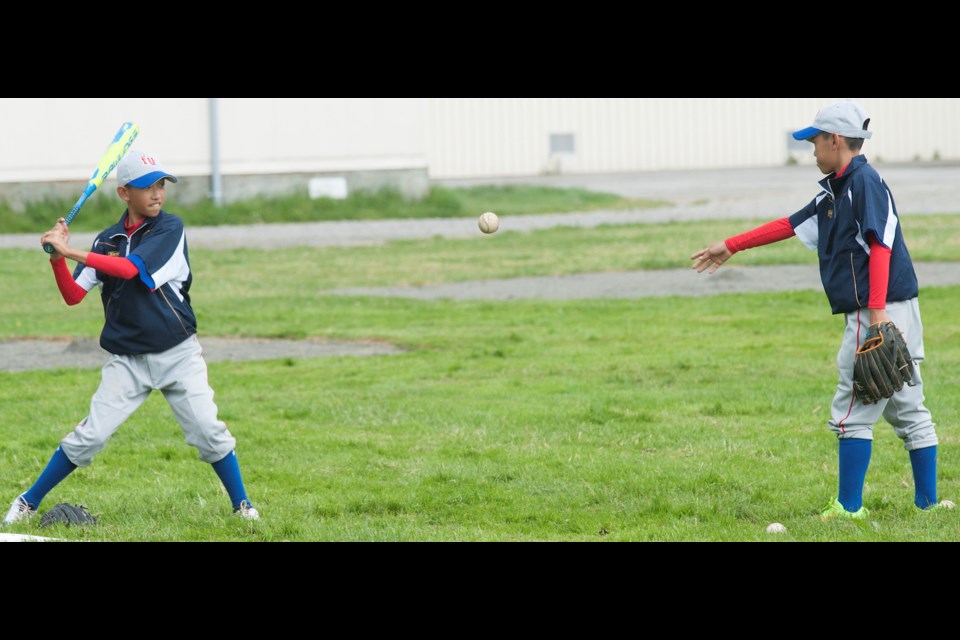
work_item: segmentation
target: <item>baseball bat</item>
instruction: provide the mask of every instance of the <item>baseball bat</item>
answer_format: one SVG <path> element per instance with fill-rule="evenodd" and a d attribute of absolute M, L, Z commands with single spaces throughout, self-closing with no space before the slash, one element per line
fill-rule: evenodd
<path fill-rule="evenodd" d="M 85 203 L 98 189 L 127 153 L 140 131 L 139 126 L 131 122 L 126 122 L 121 127 L 98 163 L 96 168 L 79 199 L 65 219 L 67 225 L 71 224 Z M 50 243 L 44 244 L 44 250 L 49 254 L 54 253 L 55 249 Z"/>

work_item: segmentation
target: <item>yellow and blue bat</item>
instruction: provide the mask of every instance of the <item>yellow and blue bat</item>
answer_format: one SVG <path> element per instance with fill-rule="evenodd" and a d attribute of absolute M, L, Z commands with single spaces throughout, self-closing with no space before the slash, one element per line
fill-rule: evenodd
<path fill-rule="evenodd" d="M 131 122 L 126 122 L 121 127 L 99 162 L 83 193 L 79 199 L 65 219 L 67 226 L 73 221 L 86 201 L 95 193 L 109 175 L 117 166 L 129 150 L 139 134 L 139 126 Z M 44 249 L 48 254 L 52 254 L 55 250 L 51 244 L 45 244 Z"/>

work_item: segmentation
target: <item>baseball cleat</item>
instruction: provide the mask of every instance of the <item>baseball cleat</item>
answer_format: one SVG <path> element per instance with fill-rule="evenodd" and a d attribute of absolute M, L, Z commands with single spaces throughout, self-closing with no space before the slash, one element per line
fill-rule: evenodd
<path fill-rule="evenodd" d="M 235 509 L 234 514 L 245 520 L 252 521 L 258 521 L 260 518 L 259 512 L 247 501 L 243 501 L 239 508 Z"/>
<path fill-rule="evenodd" d="M 869 511 L 863 507 L 858 512 L 848 512 L 838 500 L 836 500 L 821 514 L 821 521 L 825 522 L 836 519 L 844 519 L 858 521 L 863 521 L 867 519 L 869 515 Z"/>
<path fill-rule="evenodd" d="M 9 525 L 24 521 L 34 515 L 37 512 L 24 500 L 22 496 L 18 496 L 13 502 L 1 525 Z"/>

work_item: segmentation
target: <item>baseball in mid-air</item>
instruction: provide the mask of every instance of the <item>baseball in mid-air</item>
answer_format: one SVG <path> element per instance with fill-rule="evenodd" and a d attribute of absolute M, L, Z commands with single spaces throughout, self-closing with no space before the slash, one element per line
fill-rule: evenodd
<path fill-rule="evenodd" d="M 788 530 L 783 524 L 777 523 L 772 523 L 767 529 L 767 533 L 773 535 L 779 535 L 786 534 Z"/>
<path fill-rule="evenodd" d="M 479 220 L 479 227 L 482 232 L 486 234 L 495 234 L 499 229 L 499 218 L 495 213 L 487 212 L 482 215 Z"/>

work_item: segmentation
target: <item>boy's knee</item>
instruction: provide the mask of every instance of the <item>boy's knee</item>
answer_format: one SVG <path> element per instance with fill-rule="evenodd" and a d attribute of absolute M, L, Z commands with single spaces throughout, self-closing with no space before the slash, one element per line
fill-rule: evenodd
<path fill-rule="evenodd" d="M 847 425 L 841 426 L 831 422 L 829 426 L 832 432 L 837 435 L 838 439 L 842 440 L 846 439 L 873 440 L 874 436 L 872 425 Z"/>
<path fill-rule="evenodd" d="M 196 448 L 202 461 L 212 465 L 219 462 L 236 449 L 237 441 L 223 423 L 218 423 L 217 428 L 198 433 L 189 433 L 187 439 L 188 444 Z"/>
<path fill-rule="evenodd" d="M 82 468 L 89 467 L 96 456 L 106 448 L 112 434 L 106 431 L 94 427 L 90 418 L 86 418 L 71 433 L 61 440 L 61 448 L 69 460 L 78 467 Z"/>
<path fill-rule="evenodd" d="M 105 443 L 100 443 L 94 446 L 88 443 L 80 443 L 73 441 L 68 437 L 61 442 L 61 448 L 64 454 L 70 462 L 80 468 L 86 468 L 92 465 L 94 459 L 105 447 Z"/>
<path fill-rule="evenodd" d="M 205 447 L 198 447 L 201 461 L 212 465 L 222 461 L 235 449 L 236 441 L 233 441 L 233 445 L 231 446 L 227 443 L 220 447 L 215 448 Z"/>
<path fill-rule="evenodd" d="M 934 424 L 928 424 L 906 429 L 896 429 L 897 434 L 904 443 L 905 450 L 910 452 L 938 446 L 939 441 Z"/>

